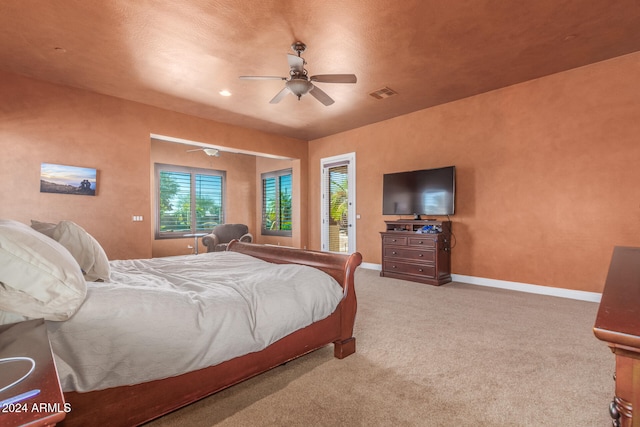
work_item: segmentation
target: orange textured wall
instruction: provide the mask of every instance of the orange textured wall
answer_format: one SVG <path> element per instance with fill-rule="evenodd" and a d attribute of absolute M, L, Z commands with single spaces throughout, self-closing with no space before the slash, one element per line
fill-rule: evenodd
<path fill-rule="evenodd" d="M 453 251 L 453 273 L 597 292 L 601 291 L 613 245 L 640 246 L 640 169 L 636 167 L 640 159 L 640 102 L 640 54 L 633 54 L 418 112 L 308 143 L 178 114 L 148 106 L 0 72 L 0 149 L 0 178 L 0 217 L 27 222 L 32 218 L 46 221 L 75 220 L 101 241 L 111 259 L 149 257 L 152 253 L 151 223 L 132 223 L 131 214 L 151 218 L 150 139 L 151 133 L 299 159 L 301 175 L 301 247 L 320 248 L 319 203 L 319 159 L 352 151 L 357 153 L 358 248 L 368 263 L 380 263 L 379 231 L 383 229 L 381 190 L 383 173 L 456 164 L 458 171 L 457 213 L 453 218 L 457 244 Z M 98 197 L 38 193 L 41 162 L 97 167 L 99 171 Z"/>
<path fill-rule="evenodd" d="M 457 169 L 456 213 L 452 218 L 456 242 L 452 255 L 452 271 L 458 274 L 588 291 L 601 292 L 613 248 L 617 245 L 640 246 L 640 147 L 638 137 L 640 133 L 640 54 L 633 54 L 487 93 L 310 142 L 309 149 L 309 223 L 318 224 L 320 185 L 318 173 L 321 158 L 354 151 L 357 158 L 357 212 L 362 216 L 357 225 L 357 247 L 367 263 L 381 263 L 380 231 L 384 229 L 384 221 L 398 218 L 381 215 L 383 173 L 455 165 Z M 310 227 L 310 247 L 320 248 L 320 227 Z M 392 98 L 378 102 L 394 102 Z"/>
<path fill-rule="evenodd" d="M 307 158 L 307 142 L 237 127 L 172 112 L 120 99 L 39 81 L 0 71 L 0 91 L 2 98 L 0 105 L 0 177 L 3 183 L 0 187 L 0 217 L 28 223 L 32 219 L 51 222 L 67 219 L 77 222 L 100 241 L 110 259 L 145 258 L 152 256 L 151 170 L 150 135 L 155 134 L 299 159 L 302 173 L 306 176 Z M 98 168 L 98 193 L 96 197 L 39 193 L 40 167 L 42 162 Z M 132 215 L 143 215 L 144 222 L 132 222 Z M 257 205 L 244 207 L 256 214 Z M 302 206 L 302 218 L 306 218 L 306 206 Z"/>

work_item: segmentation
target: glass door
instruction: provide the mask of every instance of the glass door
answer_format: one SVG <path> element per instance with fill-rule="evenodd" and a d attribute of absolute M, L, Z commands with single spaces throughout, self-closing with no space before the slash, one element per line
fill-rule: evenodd
<path fill-rule="evenodd" d="M 322 210 L 322 251 L 349 253 L 355 252 L 355 243 L 356 239 L 355 228 L 355 152 L 349 154 L 322 159 L 322 198 L 321 202 Z"/>

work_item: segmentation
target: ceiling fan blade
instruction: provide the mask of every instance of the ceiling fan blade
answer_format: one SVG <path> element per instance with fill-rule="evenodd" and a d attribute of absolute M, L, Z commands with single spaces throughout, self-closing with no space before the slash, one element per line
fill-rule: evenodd
<path fill-rule="evenodd" d="M 220 155 L 220 150 L 216 148 L 206 147 L 202 147 L 200 148 L 186 150 L 186 152 L 191 152 L 202 151 L 211 157 L 219 157 Z"/>
<path fill-rule="evenodd" d="M 302 74 L 304 71 L 304 60 L 303 58 L 296 55 L 291 54 L 287 54 L 288 61 L 290 69 L 294 70 L 297 73 Z"/>
<path fill-rule="evenodd" d="M 310 94 L 326 106 L 328 106 L 334 103 L 335 101 L 328 95 L 323 91 L 317 87 L 315 86 L 309 91 L 309 95 Z"/>
<path fill-rule="evenodd" d="M 286 80 L 286 77 L 272 76 L 239 76 L 240 79 L 251 80 Z"/>
<path fill-rule="evenodd" d="M 311 81 L 325 83 L 357 83 L 357 77 L 353 74 L 327 74 L 325 75 L 319 75 L 311 76 L 310 79 Z"/>
<path fill-rule="evenodd" d="M 290 91 L 289 90 L 287 87 L 284 87 L 281 91 L 276 94 L 274 98 L 271 99 L 270 103 L 273 104 L 279 103 Z"/>

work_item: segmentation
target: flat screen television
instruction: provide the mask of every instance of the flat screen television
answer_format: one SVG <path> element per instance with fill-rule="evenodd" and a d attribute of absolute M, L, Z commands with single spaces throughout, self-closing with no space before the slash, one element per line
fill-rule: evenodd
<path fill-rule="evenodd" d="M 449 166 L 440 168 L 384 174 L 383 179 L 383 215 L 414 215 L 414 218 L 419 219 L 421 215 L 453 215 L 455 208 L 455 166 Z"/>

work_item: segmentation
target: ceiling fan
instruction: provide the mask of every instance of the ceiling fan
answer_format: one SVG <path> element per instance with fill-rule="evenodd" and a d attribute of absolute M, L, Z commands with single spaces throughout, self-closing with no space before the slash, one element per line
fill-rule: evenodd
<path fill-rule="evenodd" d="M 203 151 L 205 154 L 211 157 L 219 157 L 220 153 L 218 149 L 212 148 L 208 148 L 204 147 L 202 148 L 187 150 L 185 151 L 188 152 Z"/>
<path fill-rule="evenodd" d="M 332 105 L 335 101 L 323 91 L 312 83 L 356 83 L 358 78 L 353 74 L 329 74 L 309 76 L 307 71 L 304 67 L 306 61 L 300 56 L 306 49 L 306 45 L 298 41 L 291 45 L 292 50 L 298 54 L 287 54 L 288 61 L 290 69 L 289 73 L 289 77 L 267 76 L 240 76 L 240 79 L 255 80 L 285 80 L 285 87 L 271 99 L 270 103 L 275 104 L 281 101 L 287 94 L 291 93 L 299 99 L 304 95 L 308 93 L 326 106 Z"/>

